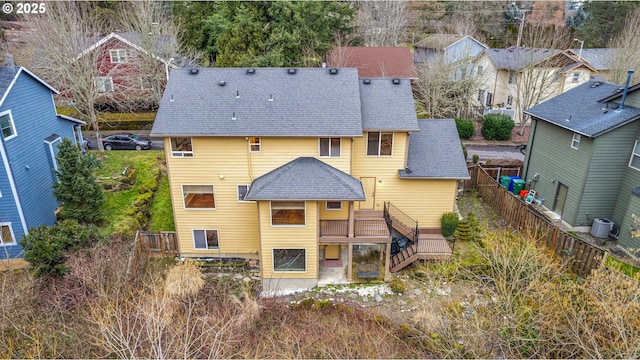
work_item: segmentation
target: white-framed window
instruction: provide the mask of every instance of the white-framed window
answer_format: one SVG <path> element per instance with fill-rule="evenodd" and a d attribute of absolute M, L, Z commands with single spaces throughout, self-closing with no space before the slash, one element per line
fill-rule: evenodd
<path fill-rule="evenodd" d="M 631 158 L 629 162 L 629 167 L 640 171 L 640 149 L 638 146 L 638 141 L 636 140 L 632 154 L 631 153 Z"/>
<path fill-rule="evenodd" d="M 326 210 L 342 210 L 342 202 L 340 201 L 327 201 L 326 204 Z"/>
<path fill-rule="evenodd" d="M 17 136 L 15 125 L 10 111 L 4 111 L 0 116 L 0 126 L 3 137 L 5 141 Z"/>
<path fill-rule="evenodd" d="M 153 88 L 153 85 L 154 81 L 153 77 L 148 75 L 145 75 L 140 78 L 141 85 L 141 89 L 144 90 L 149 90 Z"/>
<path fill-rule="evenodd" d="M 170 140 L 171 151 L 172 157 L 189 157 L 189 158 L 194 156 L 193 151 L 192 143 L 192 139 L 188 137 L 171 137 Z"/>
<path fill-rule="evenodd" d="M 393 140 L 393 132 L 367 132 L 367 150 L 366 154 L 369 156 L 392 156 Z"/>
<path fill-rule="evenodd" d="M 577 73 L 573 73 L 572 78 L 572 83 L 578 83 L 580 78 L 580 73 L 576 72 Z"/>
<path fill-rule="evenodd" d="M 581 136 L 580 134 L 574 133 L 573 136 L 571 144 L 571 148 L 576 149 L 576 151 L 579 147 Z"/>
<path fill-rule="evenodd" d="M 112 77 L 96 77 L 98 78 L 94 79 L 94 84 L 98 91 L 102 93 L 113 92 L 114 90 L 113 80 Z"/>
<path fill-rule="evenodd" d="M 272 226 L 305 226 L 306 223 L 305 218 L 306 207 L 304 201 L 271 201 L 271 222 Z"/>
<path fill-rule="evenodd" d="M 341 157 L 341 138 L 319 138 L 319 157 Z"/>
<path fill-rule="evenodd" d="M 274 271 L 279 272 L 306 272 L 306 249 L 272 249 L 273 257 L 273 267 Z"/>
<path fill-rule="evenodd" d="M 237 185 L 237 196 L 238 202 L 248 202 L 244 199 L 249 189 L 249 185 L 241 184 L 242 185 Z"/>
<path fill-rule="evenodd" d="M 249 137 L 249 143 L 250 151 L 253 152 L 260 152 L 261 150 L 261 141 L 260 137 L 256 137 L 252 136 L 253 137 Z"/>
<path fill-rule="evenodd" d="M 508 94 L 507 99 L 506 101 L 507 105 L 512 105 L 513 101 L 513 97 L 510 95 L 509 96 Z"/>
<path fill-rule="evenodd" d="M 483 71 L 483 67 L 482 65 L 478 65 L 477 68 L 477 74 L 478 76 L 482 75 Z"/>
<path fill-rule="evenodd" d="M 477 100 L 481 103 L 483 103 L 485 95 L 485 90 L 481 89 L 479 89 L 478 92 Z"/>
<path fill-rule="evenodd" d="M 17 244 L 16 239 L 11 226 L 11 223 L 3 222 L 4 223 L 0 223 L 0 246 L 6 246 L 15 245 Z"/>
<path fill-rule="evenodd" d="M 185 209 L 215 209 L 215 200 L 214 189 L 213 185 L 182 185 L 184 205 Z"/>
<path fill-rule="evenodd" d="M 126 63 L 127 61 L 126 51 L 123 49 L 111 49 L 110 52 L 110 59 L 111 63 Z"/>
<path fill-rule="evenodd" d="M 508 83 L 511 84 L 515 84 L 517 80 L 517 73 L 515 71 L 511 70 L 510 69 L 508 76 Z"/>
<path fill-rule="evenodd" d="M 558 81 L 560 77 L 560 75 L 559 71 L 555 71 L 553 75 L 553 81 Z"/>
<path fill-rule="evenodd" d="M 197 230 L 193 229 L 194 248 L 198 250 L 219 249 L 219 245 L 218 230 L 206 229 L 199 229 Z"/>

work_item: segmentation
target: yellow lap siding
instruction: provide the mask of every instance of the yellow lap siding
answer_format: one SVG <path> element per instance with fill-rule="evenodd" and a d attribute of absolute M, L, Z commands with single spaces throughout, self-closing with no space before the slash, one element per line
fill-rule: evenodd
<path fill-rule="evenodd" d="M 260 226 L 261 238 L 261 265 L 263 278 L 303 278 L 316 279 L 318 276 L 318 247 L 317 242 L 318 230 L 317 226 L 318 222 L 318 202 L 314 201 L 307 201 L 305 213 L 305 226 L 271 226 L 271 209 L 269 201 L 261 201 L 259 205 Z M 274 272 L 273 267 L 273 249 L 306 249 L 306 271 L 302 272 Z"/>
<path fill-rule="evenodd" d="M 389 190 L 387 200 L 414 219 L 418 221 L 420 227 L 440 227 L 440 219 L 443 213 L 454 211 L 457 191 L 457 180 L 447 180 L 400 179 L 392 184 L 393 190 Z"/>
<path fill-rule="evenodd" d="M 319 220 L 348 220 L 349 214 L 349 201 L 342 201 L 341 203 L 342 207 L 341 210 L 326 210 L 326 201 L 322 201 L 318 203 L 320 208 L 319 213 Z"/>

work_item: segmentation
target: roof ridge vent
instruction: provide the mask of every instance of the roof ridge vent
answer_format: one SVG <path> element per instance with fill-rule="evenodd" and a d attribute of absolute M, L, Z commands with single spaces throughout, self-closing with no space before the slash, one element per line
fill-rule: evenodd
<path fill-rule="evenodd" d="M 595 88 L 601 85 L 601 82 L 598 81 L 594 82 L 591 86 L 591 88 Z"/>
<path fill-rule="evenodd" d="M 392 83 L 395 85 L 399 85 L 401 82 L 402 81 L 398 78 L 394 78 L 393 80 L 392 78 Z"/>
<path fill-rule="evenodd" d="M 336 68 L 332 68 L 330 69 L 329 70 L 329 74 L 334 75 L 338 74 L 338 69 Z"/>
<path fill-rule="evenodd" d="M 234 113 L 233 111 L 231 120 L 237 120 L 237 118 L 235 112 Z"/>
<path fill-rule="evenodd" d="M 295 73 L 296 75 L 297 69 L 295 68 L 290 68 L 287 70 L 288 74 L 294 75 Z"/>

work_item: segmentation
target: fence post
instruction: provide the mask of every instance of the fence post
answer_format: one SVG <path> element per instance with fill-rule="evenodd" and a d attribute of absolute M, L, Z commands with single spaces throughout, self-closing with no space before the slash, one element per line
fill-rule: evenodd
<path fill-rule="evenodd" d="M 528 206 L 526 203 L 522 203 L 521 202 L 523 211 L 522 212 L 522 220 L 520 226 L 520 230 L 523 231 L 525 230 L 526 224 L 526 220 L 528 212 Z"/>
<path fill-rule="evenodd" d="M 159 231 L 157 234 L 159 241 L 160 252 L 163 257 L 166 256 L 165 249 L 164 239 L 161 233 Z"/>

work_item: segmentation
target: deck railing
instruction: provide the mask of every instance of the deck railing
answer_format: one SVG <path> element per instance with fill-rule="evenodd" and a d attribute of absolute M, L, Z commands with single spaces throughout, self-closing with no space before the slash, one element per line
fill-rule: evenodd
<path fill-rule="evenodd" d="M 418 239 L 419 233 L 418 221 L 414 219 L 389 202 L 384 202 L 384 216 L 387 221 L 391 221 L 399 223 L 409 231 L 409 234 L 404 234 L 411 239 L 409 240 L 415 241 Z"/>
<path fill-rule="evenodd" d="M 389 231 L 384 219 L 374 220 L 376 219 L 369 219 L 365 220 L 354 220 L 354 237 L 377 236 L 389 236 Z M 320 220 L 320 237 L 348 237 L 348 220 Z"/>
<path fill-rule="evenodd" d="M 320 220 L 320 237 L 335 236 L 341 236 L 348 237 L 348 220 Z"/>

